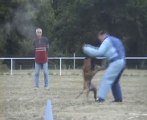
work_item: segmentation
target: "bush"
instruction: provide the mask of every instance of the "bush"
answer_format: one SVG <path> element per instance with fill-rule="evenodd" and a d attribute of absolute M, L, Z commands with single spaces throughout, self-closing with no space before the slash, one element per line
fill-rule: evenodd
<path fill-rule="evenodd" d="M 0 73 L 8 72 L 9 70 L 8 66 L 5 64 L 3 64 L 0 60 Z"/>

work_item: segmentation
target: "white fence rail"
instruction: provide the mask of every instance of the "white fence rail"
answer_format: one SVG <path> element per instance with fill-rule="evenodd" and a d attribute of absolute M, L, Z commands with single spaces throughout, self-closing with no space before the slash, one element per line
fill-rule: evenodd
<path fill-rule="evenodd" d="M 62 75 L 62 60 L 73 60 L 73 64 L 74 68 L 72 69 L 75 69 L 76 64 L 76 60 L 81 60 L 85 58 L 86 57 L 78 57 L 72 56 L 74 57 L 50 57 L 47 59 L 52 60 L 59 60 L 60 62 L 60 75 Z M 10 58 L 2 57 L 4 58 L 0 58 L 0 60 L 10 60 L 11 61 L 10 74 L 13 75 L 13 60 L 32 60 L 36 59 L 32 57 L 18 58 L 12 57 L 14 58 Z M 147 60 L 147 57 L 126 57 L 127 60 Z M 104 59 L 104 57 L 97 57 L 97 59 Z"/>

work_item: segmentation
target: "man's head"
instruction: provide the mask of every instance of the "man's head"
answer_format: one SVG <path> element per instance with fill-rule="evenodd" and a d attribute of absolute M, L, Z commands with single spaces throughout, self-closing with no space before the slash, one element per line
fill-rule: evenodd
<path fill-rule="evenodd" d="M 36 35 L 37 37 L 41 37 L 42 35 L 42 29 L 41 28 L 37 28 L 36 31 Z"/>
<path fill-rule="evenodd" d="M 107 31 L 102 30 L 102 32 L 101 30 L 98 34 L 98 38 L 102 43 L 108 35 L 109 35 Z"/>

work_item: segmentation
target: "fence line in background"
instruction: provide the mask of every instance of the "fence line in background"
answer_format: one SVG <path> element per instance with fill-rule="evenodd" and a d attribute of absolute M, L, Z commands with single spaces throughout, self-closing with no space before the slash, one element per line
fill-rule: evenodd
<path fill-rule="evenodd" d="M 77 57 L 76 58 L 75 53 L 73 57 L 50 57 L 47 59 L 52 60 L 59 60 L 60 62 L 60 77 L 62 74 L 62 60 L 73 60 L 73 65 L 75 70 L 75 64 L 76 66 L 75 62 L 76 64 L 76 60 L 81 60 L 85 58 L 86 57 Z M 11 68 L 10 72 L 11 70 L 10 74 L 13 75 L 13 60 L 33 60 L 36 58 L 32 57 L 19 58 L 11 57 L 13 58 L 4 57 L 2 58 L 0 58 L 0 60 L 10 60 L 11 62 L 11 66 L 10 70 Z M 147 57 L 126 57 L 127 60 L 147 60 Z M 97 57 L 97 59 L 104 59 L 104 57 Z"/>

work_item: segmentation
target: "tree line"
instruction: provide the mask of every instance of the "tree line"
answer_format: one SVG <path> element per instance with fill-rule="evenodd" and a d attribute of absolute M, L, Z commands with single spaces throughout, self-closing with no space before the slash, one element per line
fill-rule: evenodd
<path fill-rule="evenodd" d="M 51 56 L 72 56 L 74 52 L 78 56 L 83 56 L 82 47 L 83 43 L 89 43 L 99 45 L 97 38 L 97 34 L 99 30 L 104 29 L 109 31 L 113 35 L 120 37 L 123 41 L 125 45 L 126 49 L 127 56 L 146 56 L 147 52 L 147 42 L 146 38 L 147 32 L 147 0 L 0 0 L 0 5 L 0 56 L 34 56 L 34 49 L 32 45 L 32 41 L 35 35 L 35 29 L 40 26 L 43 30 L 43 34 L 49 38 L 50 45 L 49 54 Z"/>

